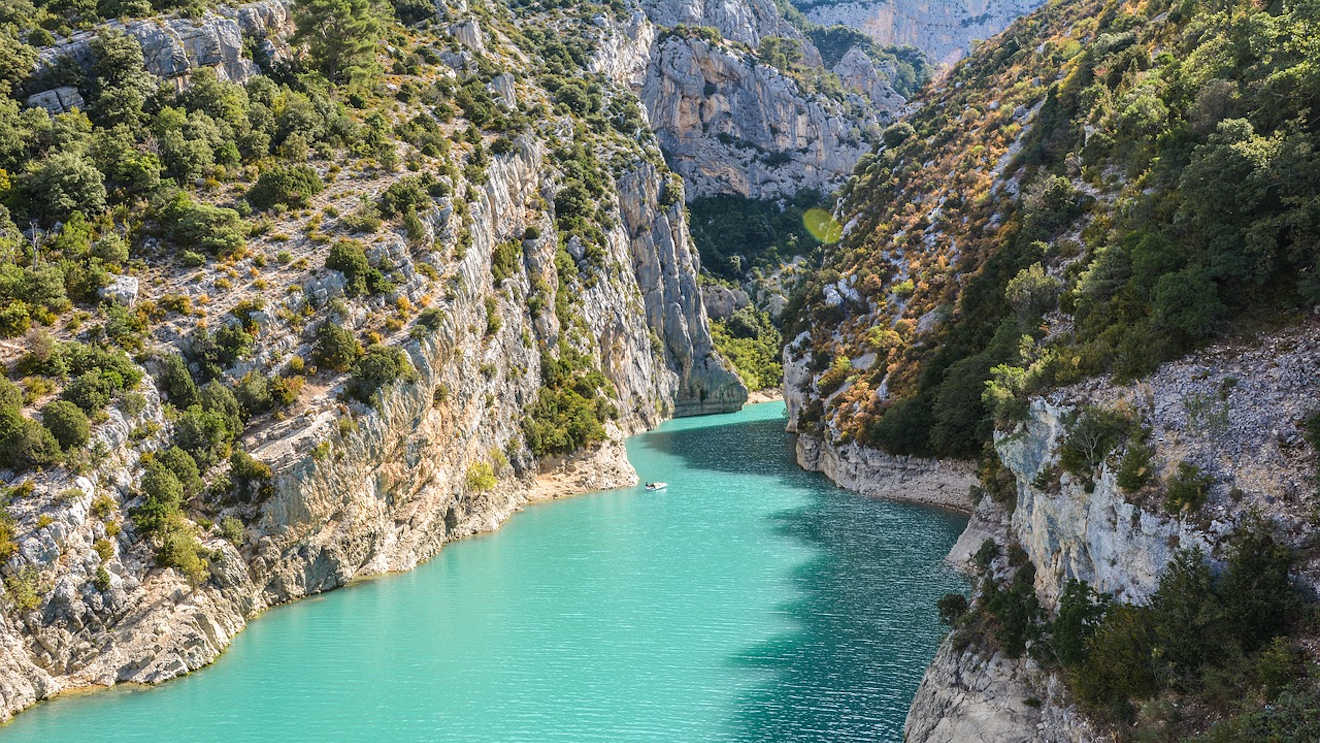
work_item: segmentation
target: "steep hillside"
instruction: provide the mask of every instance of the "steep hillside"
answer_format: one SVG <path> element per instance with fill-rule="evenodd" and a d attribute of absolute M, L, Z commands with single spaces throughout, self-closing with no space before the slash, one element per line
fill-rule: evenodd
<path fill-rule="evenodd" d="M 211 662 L 248 620 L 267 607 L 377 573 L 411 568 L 454 539 L 494 527 L 528 500 L 636 481 L 619 439 L 668 417 L 738 409 L 747 392 L 712 347 L 678 178 L 669 173 L 633 92 L 592 68 L 639 11 L 625 6 L 392 5 L 265 1 L 241 7 L 117 5 L 103 12 L 151 19 L 106 22 L 84 6 L 7 7 L 0 26 L 4 97 L 0 99 L 0 332 L 7 377 L 0 385 L 5 495 L 0 520 L 4 604 L 0 617 L 0 717 L 74 686 L 168 679 Z"/>
<path fill-rule="evenodd" d="M 1317 301 L 1314 157 L 1314 75 L 1307 40 L 1315 22 L 1298 12 L 1256 27 L 1233 55 L 1227 41 L 1241 34 L 1243 10 L 1193 14 L 1193 7 L 1146 3 L 1136 8 L 1077 2 L 1049 6 L 1023 20 L 952 73 L 914 116 L 886 130 L 885 144 L 862 162 L 845 188 L 839 214 L 846 235 L 792 316 L 790 356 L 807 367 L 799 427 L 904 454 L 975 457 L 988 442 L 995 415 L 1011 421 L 1032 391 L 1103 373 L 1133 378 L 1215 336 L 1287 324 Z M 993 394 L 983 401 L 982 391 L 993 376 Z M 1258 59 L 1255 48 L 1280 50 Z"/>
<path fill-rule="evenodd" d="M 1049 3 L 982 47 L 924 95 L 922 108 L 885 130 L 882 145 L 863 159 L 841 194 L 843 239 L 786 310 L 785 389 L 801 462 L 859 490 L 892 492 L 975 511 L 954 558 L 979 577 L 970 608 L 957 596 L 940 606 L 954 630 L 927 677 L 908 720 L 908 740 L 1128 739 L 1311 739 L 1317 734 L 1317 636 L 1320 392 L 1313 311 L 1320 302 L 1317 151 L 1320 135 L 1320 16 L 1311 3 L 1079 2 Z"/>

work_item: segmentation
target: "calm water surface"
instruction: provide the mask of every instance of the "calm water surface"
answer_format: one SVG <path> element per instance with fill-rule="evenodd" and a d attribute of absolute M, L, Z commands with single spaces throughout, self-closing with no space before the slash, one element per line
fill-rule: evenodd
<path fill-rule="evenodd" d="M 940 563 L 965 521 L 950 513 L 854 496 L 794 466 L 781 403 L 768 403 L 733 414 L 675 421 L 628 441 L 629 454 L 643 479 L 668 481 L 669 491 L 658 495 L 633 487 L 528 508 L 496 533 L 447 546 L 435 559 L 411 573 L 370 581 L 271 611 L 249 627 L 214 665 L 188 677 L 146 690 L 118 690 L 63 698 L 31 709 L 0 730 L 0 743 L 86 741 L 693 741 L 896 741 L 912 694 L 941 634 L 933 604 L 938 595 L 966 586 Z"/>

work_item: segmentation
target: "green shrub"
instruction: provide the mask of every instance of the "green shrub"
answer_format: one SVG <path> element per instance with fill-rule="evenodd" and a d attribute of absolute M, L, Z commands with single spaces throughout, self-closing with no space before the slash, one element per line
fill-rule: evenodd
<path fill-rule="evenodd" d="M 158 381 L 161 389 L 165 392 L 169 401 L 178 408 L 185 409 L 198 402 L 198 388 L 182 356 L 176 353 L 169 353 L 161 356 L 160 361 L 161 369 Z"/>
<path fill-rule="evenodd" d="M 1060 464 L 1069 473 L 1089 480 L 1102 462 L 1126 437 L 1133 421 L 1117 410 L 1089 406 L 1082 410 L 1060 446 Z"/>
<path fill-rule="evenodd" d="M 180 248 L 200 248 L 212 255 L 227 257 L 243 250 L 246 240 L 247 227 L 237 212 L 231 209 L 197 203 L 182 191 L 167 199 L 154 211 L 162 237 Z"/>
<path fill-rule="evenodd" d="M 390 289 L 390 285 L 378 269 L 371 266 L 360 243 L 350 240 L 341 240 L 332 245 L 326 261 L 326 267 L 344 274 L 346 281 L 345 293 L 349 296 L 356 296 L 368 293 L 381 293 Z"/>
<path fill-rule="evenodd" d="M 1136 492 L 1145 486 L 1153 473 L 1151 464 L 1154 454 L 1154 448 L 1144 443 L 1134 441 L 1129 443 L 1116 474 L 1116 483 L 1123 490 L 1130 493 Z"/>
<path fill-rule="evenodd" d="M 816 380 L 816 387 L 819 394 L 822 398 L 827 398 L 840 388 L 852 372 L 852 367 L 848 358 L 841 356 L 835 358 L 828 370 Z"/>
<path fill-rule="evenodd" d="M 1259 649 L 1287 630 L 1291 623 L 1297 619 L 1302 608 L 1300 599 L 1289 578 L 1294 558 L 1290 550 L 1276 541 L 1264 523 L 1254 520 L 1234 535 L 1227 568 L 1221 577 L 1217 590 L 1223 600 L 1226 625 L 1243 650 L 1250 652 Z"/>
<path fill-rule="evenodd" d="M 157 552 L 157 563 L 163 567 L 171 567 L 176 569 L 194 585 L 198 585 L 206 581 L 209 576 L 207 557 L 210 553 L 200 545 L 194 532 L 194 528 L 179 515 L 175 513 L 161 530 L 161 545 Z"/>
<path fill-rule="evenodd" d="M 6 595 L 14 608 L 21 612 L 36 610 L 41 604 L 41 589 L 38 570 L 33 566 L 28 565 L 16 572 L 5 577 L 4 582 Z"/>
<path fill-rule="evenodd" d="M 241 546 L 245 541 L 245 528 L 242 522 L 238 519 L 232 516 L 225 516 L 220 523 L 220 528 L 221 536 L 235 546 Z"/>
<path fill-rule="evenodd" d="M 486 319 L 485 334 L 489 336 L 493 335 L 499 331 L 502 326 L 502 320 L 498 311 L 499 309 L 497 301 L 494 297 L 487 296 L 484 301 Z"/>
<path fill-rule="evenodd" d="M 779 332 L 774 326 L 767 313 L 749 306 L 736 311 L 727 322 L 712 320 L 710 324 L 713 341 L 721 356 L 730 362 L 748 390 L 758 390 L 778 387 L 782 380 L 782 368 L 780 360 L 781 340 Z"/>
<path fill-rule="evenodd" d="M 1109 594 L 1098 594 L 1084 581 L 1069 579 L 1059 599 L 1057 615 L 1051 625 L 1051 643 L 1056 659 L 1065 666 L 1076 666 L 1085 661 L 1087 644 L 1104 618 L 1109 606 Z"/>
<path fill-rule="evenodd" d="M 1171 514 L 1198 511 L 1205 502 L 1209 488 L 1213 481 L 1211 477 L 1203 474 L 1196 466 L 1186 462 L 1179 462 L 1176 473 L 1167 481 L 1164 504 L 1165 510 Z"/>
<path fill-rule="evenodd" d="M 348 383 L 348 392 L 354 398 L 362 402 L 369 402 L 376 391 L 382 387 L 399 380 L 410 380 L 415 378 L 416 372 L 403 349 L 378 344 L 367 349 L 366 353 L 354 363 L 351 377 Z"/>
<path fill-rule="evenodd" d="M 174 440 L 181 449 L 190 454 L 201 469 L 207 469 L 228 455 L 230 442 L 233 435 L 233 421 L 225 413 L 206 409 L 199 405 L 195 405 L 182 413 L 176 422 Z"/>
<path fill-rule="evenodd" d="M 242 450 L 235 450 L 230 456 L 230 474 L 232 482 L 237 488 L 244 500 L 251 500 L 255 497 L 266 497 L 273 491 L 271 482 L 273 475 L 271 467 Z"/>
<path fill-rule="evenodd" d="M 28 305 L 21 301 L 15 300 L 10 302 L 0 309 L 0 337 L 11 338 L 19 336 L 27 332 L 31 326 L 31 319 Z"/>
<path fill-rule="evenodd" d="M 588 357 L 561 343 L 556 357 L 547 352 L 542 355 L 542 387 L 523 422 L 524 435 L 530 449 L 537 456 L 570 453 L 605 438 L 604 421 L 618 414 L 606 397 L 613 388 L 602 373 L 594 367 Z"/>
<path fill-rule="evenodd" d="M 254 372 L 249 372 L 234 386 L 234 394 L 245 419 L 249 419 L 272 409 L 276 403 L 272 393 L 270 380 L 265 375 Z"/>
<path fill-rule="evenodd" d="M 83 446 L 88 442 L 90 434 L 90 422 L 83 410 L 76 405 L 65 400 L 58 400 L 49 403 L 42 408 L 42 423 L 65 451 Z"/>
<path fill-rule="evenodd" d="M 1038 637 L 1044 612 L 1038 601 L 1033 587 L 1034 569 L 1029 565 L 1016 571 L 1014 579 L 1007 587 L 999 587 L 992 581 L 987 581 L 987 586 L 983 593 L 984 608 L 995 620 L 994 635 L 1000 650 L 1010 658 L 1019 657 L 1026 649 L 1028 643 Z"/>
<path fill-rule="evenodd" d="M 177 446 L 171 446 L 155 453 L 154 457 L 172 473 L 180 482 L 185 498 L 190 498 L 200 494 L 205 484 L 195 461 L 191 455 Z"/>
<path fill-rule="evenodd" d="M 137 528 L 144 533 L 155 535 L 163 533 L 169 520 L 178 512 L 184 496 L 183 486 L 175 475 L 163 464 L 153 458 L 148 458 L 143 462 L 144 472 L 139 481 L 139 489 L 143 496 L 143 502 L 133 511 L 132 518 Z"/>
<path fill-rule="evenodd" d="M 60 451 L 59 445 L 49 430 L 40 424 L 24 416 L 15 408 L 0 408 L 0 464 L 6 467 L 17 469 L 42 466 L 53 463 L 58 458 Z"/>
<path fill-rule="evenodd" d="M 467 469 L 466 481 L 469 489 L 478 492 L 484 492 L 493 489 L 498 482 L 490 462 L 476 462 Z"/>
<path fill-rule="evenodd" d="M 428 192 L 428 183 L 419 176 L 407 176 L 394 181 L 382 194 L 379 201 L 380 211 L 385 215 L 393 217 L 401 216 L 410 211 L 419 212 L 431 204 L 431 198 Z"/>
<path fill-rule="evenodd" d="M 62 398 L 73 403 L 89 414 L 93 414 L 105 408 L 109 403 L 115 391 L 115 385 L 113 380 L 99 371 L 88 371 L 73 379 L 60 394 Z"/>
<path fill-rule="evenodd" d="M 317 366 L 341 372 L 347 371 L 362 353 L 361 345 L 350 331 L 332 322 L 327 322 L 318 327 L 313 348 L 313 359 Z"/>
<path fill-rule="evenodd" d="M 496 246 L 492 253 L 491 273 L 496 284 L 515 275 L 519 269 L 519 263 L 522 256 L 522 248 L 517 242 L 507 241 Z"/>
<path fill-rule="evenodd" d="M 1148 698 L 1158 690 L 1158 680 L 1152 659 L 1156 646 L 1149 608 L 1119 604 L 1109 611 L 1086 644 L 1087 657 L 1076 672 L 1069 675 L 1072 687 L 1082 705 L 1094 713 L 1110 719 L 1129 720 L 1135 711 L 1130 700 Z"/>
<path fill-rule="evenodd" d="M 968 602 L 966 597 L 959 593 L 946 593 L 937 602 L 937 608 L 941 622 L 952 627 L 968 611 Z"/>
<path fill-rule="evenodd" d="M 324 184 L 314 168 L 305 164 L 287 166 L 280 166 L 264 171 L 247 194 L 248 201 L 257 209 L 265 210 L 277 205 L 297 207 L 306 205 L 311 197 L 321 192 L 324 188 Z"/>

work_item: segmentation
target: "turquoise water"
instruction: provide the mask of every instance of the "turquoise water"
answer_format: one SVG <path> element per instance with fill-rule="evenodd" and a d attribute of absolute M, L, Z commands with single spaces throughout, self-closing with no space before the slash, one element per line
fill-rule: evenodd
<path fill-rule="evenodd" d="M 965 522 L 954 514 L 851 495 L 794 466 L 780 402 L 729 415 L 675 421 L 628 441 L 629 454 L 641 477 L 671 483 L 662 495 L 632 487 L 537 506 L 516 515 L 497 533 L 456 543 L 416 571 L 359 584 L 271 611 L 250 626 L 212 667 L 153 689 L 121 689 L 63 698 L 31 709 L 0 730 L 0 741 L 280 741 L 812 741 L 899 740 L 907 705 L 941 634 L 933 605 L 937 596 L 965 585 L 939 563 Z"/>

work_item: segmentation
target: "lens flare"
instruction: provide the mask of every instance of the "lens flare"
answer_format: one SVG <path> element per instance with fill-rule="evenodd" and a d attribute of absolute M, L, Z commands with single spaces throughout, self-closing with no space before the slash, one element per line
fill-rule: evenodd
<path fill-rule="evenodd" d="M 819 241 L 826 244 L 832 244 L 841 240 L 843 229 L 841 224 L 828 212 L 821 208 L 811 208 L 804 213 L 803 218 L 804 227 Z"/>

